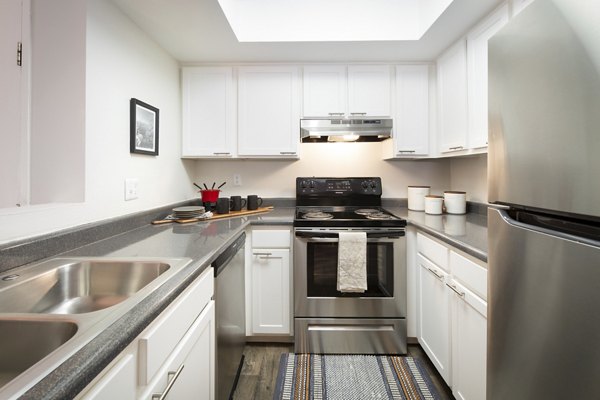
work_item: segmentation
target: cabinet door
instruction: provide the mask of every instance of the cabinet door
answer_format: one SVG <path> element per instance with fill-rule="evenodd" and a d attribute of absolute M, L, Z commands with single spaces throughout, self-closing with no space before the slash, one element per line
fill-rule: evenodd
<path fill-rule="evenodd" d="M 487 323 L 487 303 L 464 287 L 453 280 L 449 285 L 454 291 L 451 302 L 452 308 L 452 386 L 454 397 L 461 400 L 473 400 L 486 399 L 486 367 Z"/>
<path fill-rule="evenodd" d="M 291 334 L 291 314 L 290 253 L 289 249 L 253 249 L 252 260 L 252 329 L 254 334 Z"/>
<path fill-rule="evenodd" d="M 394 116 L 394 135 L 395 155 L 400 156 L 429 155 L 429 65 L 404 65 L 396 67 L 396 108 Z"/>
<path fill-rule="evenodd" d="M 468 97 L 468 132 L 469 140 L 468 146 L 471 148 L 477 148 L 486 147 L 488 143 L 488 40 L 506 24 L 509 18 L 508 11 L 508 5 L 505 4 L 493 13 L 470 33 L 467 38 Z"/>
<path fill-rule="evenodd" d="M 183 112 L 182 157 L 230 157 L 235 155 L 236 139 L 236 94 L 233 79 L 233 72 L 231 67 L 189 67 L 182 70 Z"/>
<path fill-rule="evenodd" d="M 358 116 L 362 115 L 375 116 L 391 116 L 391 70 L 389 65 L 379 65 L 373 66 L 366 65 L 362 66 L 348 66 L 348 92 L 349 114 Z"/>
<path fill-rule="evenodd" d="M 421 345 L 440 374 L 449 385 L 451 384 L 450 377 L 450 313 L 448 289 L 445 284 L 448 275 L 442 270 L 419 254 L 417 258 L 419 274 L 418 338 Z"/>
<path fill-rule="evenodd" d="M 466 44 L 463 39 L 447 51 L 437 62 L 438 89 L 439 133 L 440 151 L 445 152 L 458 151 L 466 149 L 467 143 L 466 144 L 468 126 L 467 119 L 467 81 Z"/>
<path fill-rule="evenodd" d="M 177 380 L 170 391 L 168 398 L 174 400 L 199 399 L 214 400 L 215 390 L 215 332 L 214 309 L 214 302 L 211 302 L 190 330 L 192 346 L 181 365 L 184 366 Z"/>
<path fill-rule="evenodd" d="M 271 156 L 288 157 L 297 155 L 299 139 L 299 122 L 300 110 L 298 68 L 285 66 L 240 67 L 238 82 L 238 116 L 239 120 L 238 129 L 238 155 L 243 156 Z"/>
<path fill-rule="evenodd" d="M 215 319 L 214 301 L 211 301 L 205 308 L 178 345 L 152 382 L 143 392 L 141 396 L 142 399 L 149 399 L 155 394 L 163 394 L 171 384 L 167 398 L 171 400 L 185 400 L 190 399 L 211 400 L 215 398 Z"/>
<path fill-rule="evenodd" d="M 308 117 L 317 117 L 337 115 L 345 115 L 347 108 L 347 91 L 346 66 L 307 66 L 303 68 L 303 116 Z"/>

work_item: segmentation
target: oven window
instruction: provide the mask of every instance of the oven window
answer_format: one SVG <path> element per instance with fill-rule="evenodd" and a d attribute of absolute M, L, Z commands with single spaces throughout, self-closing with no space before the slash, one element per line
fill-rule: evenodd
<path fill-rule="evenodd" d="M 393 242 L 375 242 L 367 243 L 367 291 L 363 293 L 342 293 L 337 290 L 337 275 L 338 243 L 314 243 L 308 242 L 307 247 L 307 297 L 393 297 L 393 276 L 394 272 L 393 257 Z"/>

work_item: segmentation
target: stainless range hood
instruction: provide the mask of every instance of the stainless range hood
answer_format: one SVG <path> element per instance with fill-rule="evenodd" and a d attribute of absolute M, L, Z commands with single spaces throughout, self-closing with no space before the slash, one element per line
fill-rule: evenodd
<path fill-rule="evenodd" d="M 345 118 L 341 117 L 339 118 L 326 118 L 304 119 L 300 119 L 300 132 L 301 142 L 305 143 L 316 142 L 376 142 L 384 140 L 392 136 L 392 130 L 393 122 L 391 118 L 381 118 L 359 117 Z"/>

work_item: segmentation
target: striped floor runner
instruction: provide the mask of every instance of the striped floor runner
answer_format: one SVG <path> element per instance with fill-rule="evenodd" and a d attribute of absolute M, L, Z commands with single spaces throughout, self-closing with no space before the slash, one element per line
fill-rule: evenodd
<path fill-rule="evenodd" d="M 324 400 L 409 399 L 442 399 L 434 387 L 424 368 L 417 359 L 411 357 L 395 356 L 291 354 L 282 354 L 279 369 L 274 398 L 278 400 L 290 399 L 299 400 Z"/>

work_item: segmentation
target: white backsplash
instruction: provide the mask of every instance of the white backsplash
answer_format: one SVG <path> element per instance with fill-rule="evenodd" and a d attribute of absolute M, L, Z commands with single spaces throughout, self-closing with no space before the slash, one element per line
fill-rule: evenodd
<path fill-rule="evenodd" d="M 383 180 L 383 198 L 407 198 L 407 185 L 430 185 L 434 193 L 450 189 L 450 161 L 446 159 L 441 160 L 405 161 L 382 161 L 381 156 L 381 143 L 309 143 L 300 145 L 300 160 L 198 160 L 193 181 L 199 184 L 228 181 L 223 191 L 223 196 L 255 194 L 265 197 L 295 197 L 295 178 L 301 176 L 341 177 L 350 176 L 379 176 Z M 242 185 L 237 187 L 233 185 L 233 174 L 241 174 Z"/>

